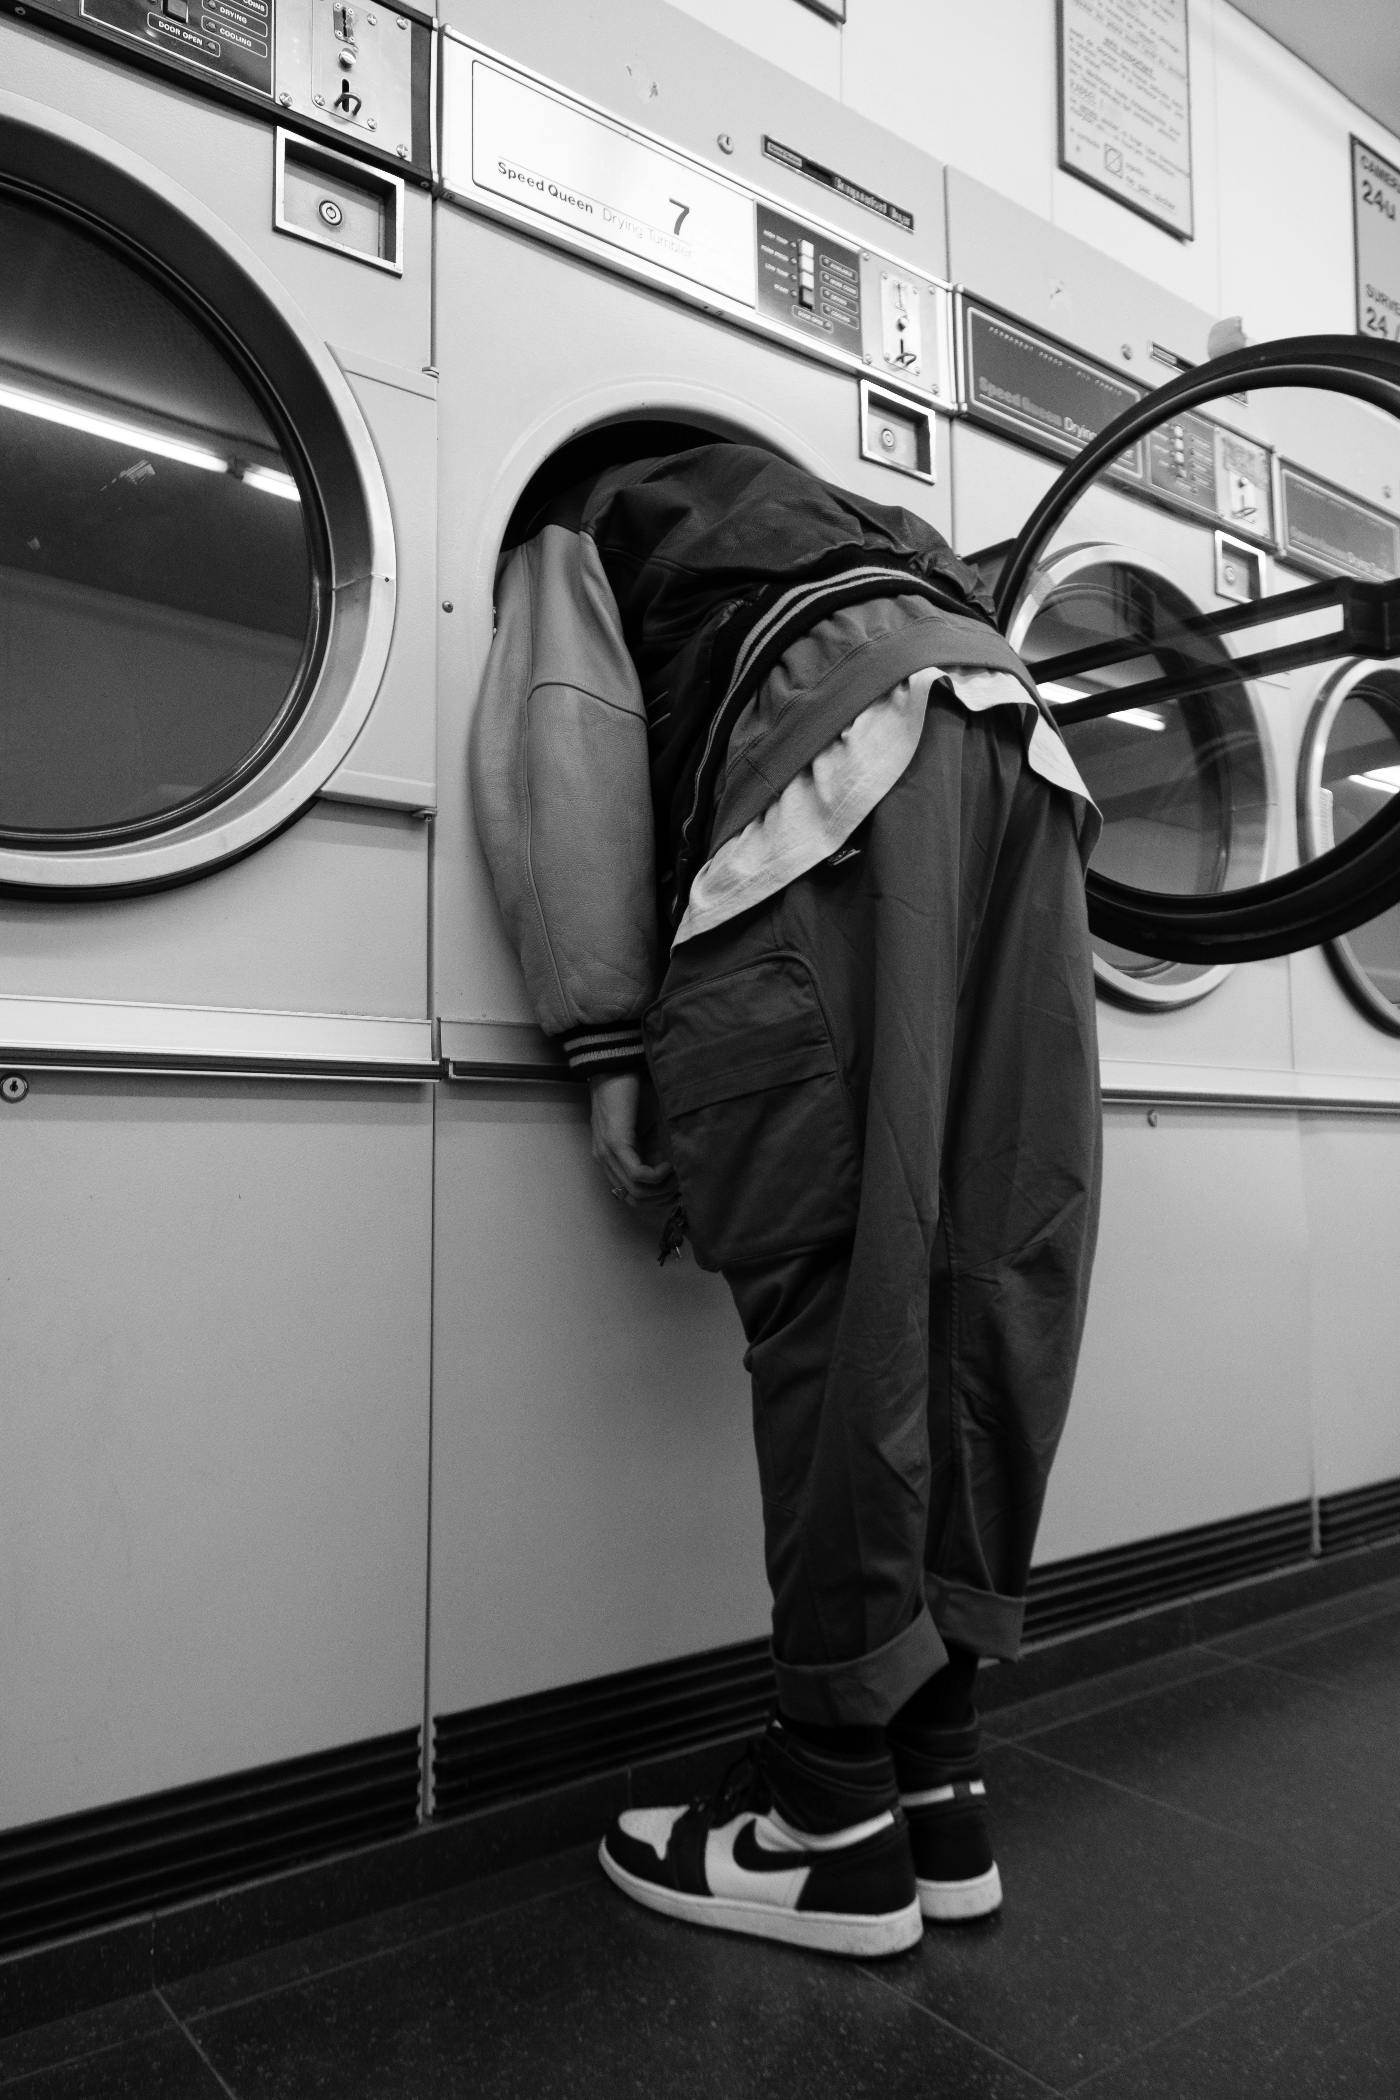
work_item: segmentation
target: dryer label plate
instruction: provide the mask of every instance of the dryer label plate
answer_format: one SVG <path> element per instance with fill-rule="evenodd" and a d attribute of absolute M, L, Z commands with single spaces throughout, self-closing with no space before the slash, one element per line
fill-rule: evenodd
<path fill-rule="evenodd" d="M 470 184 L 578 233 L 582 233 L 753 307 L 756 301 L 753 203 L 750 196 L 609 120 L 478 58 L 471 66 Z M 460 186 L 461 173 L 451 163 L 452 130 L 445 127 L 444 170 L 449 186 Z"/>

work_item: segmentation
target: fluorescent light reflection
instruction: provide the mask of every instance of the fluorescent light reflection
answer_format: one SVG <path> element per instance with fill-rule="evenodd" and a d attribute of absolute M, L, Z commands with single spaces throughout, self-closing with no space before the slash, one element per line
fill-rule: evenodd
<path fill-rule="evenodd" d="M 243 468 L 241 478 L 246 485 L 277 497 L 294 502 L 300 502 L 300 494 L 292 477 L 275 469 L 257 466 Z"/>
<path fill-rule="evenodd" d="M 1114 711 L 1103 719 L 1153 731 L 1164 731 L 1167 724 L 1154 710 L 1129 707 Z M 1043 698 L 1052 705 L 1071 703 L 1095 696 L 1067 685 L 1051 681 L 1038 685 Z"/>
<path fill-rule="evenodd" d="M 1106 719 L 1154 731 L 1164 731 L 1166 727 L 1164 720 L 1151 709 L 1128 708 L 1116 711 Z"/>
<path fill-rule="evenodd" d="M 277 470 L 260 466 L 235 467 L 234 462 L 219 454 L 142 425 L 130 423 L 25 389 L 0 384 L 0 407 L 41 420 L 56 423 L 112 442 L 206 471 L 223 474 L 236 472 L 246 485 L 286 500 L 301 501 L 293 478 Z"/>
<path fill-rule="evenodd" d="M 24 390 L 0 385 L 0 405 L 39 419 L 61 424 L 113 442 L 135 447 L 197 468 L 220 473 L 228 471 L 229 462 L 218 454 L 141 426 L 135 425 Z"/>
<path fill-rule="evenodd" d="M 1390 795 L 1400 790 L 1400 764 L 1372 769 L 1364 773 L 1349 776 L 1353 783 Z"/>

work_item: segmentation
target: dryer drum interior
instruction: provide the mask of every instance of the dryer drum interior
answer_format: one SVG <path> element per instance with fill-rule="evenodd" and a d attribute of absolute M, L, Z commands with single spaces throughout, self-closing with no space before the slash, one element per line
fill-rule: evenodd
<path fill-rule="evenodd" d="M 43 201 L 0 190 L 0 235 L 10 288 L 0 319 L 0 548 L 6 607 L 6 706 L 0 730 L 0 842 L 63 849 L 139 836 L 190 817 L 224 797 L 268 756 L 294 718 L 320 657 L 327 564 L 316 508 L 274 401 L 238 356 L 122 241 Z"/>
<path fill-rule="evenodd" d="M 1093 865 L 1098 878 L 1173 896 L 1208 896 L 1258 882 L 1270 850 L 1270 785 L 1261 728 L 1248 689 L 1232 672 L 1230 657 L 1218 641 L 1197 631 L 1201 608 L 1162 567 L 1137 550 L 1091 543 L 1058 550 L 1042 565 L 1011 636 L 1033 670 L 1043 661 L 1089 660 L 1085 671 L 1041 683 L 1044 697 L 1062 706 L 1094 695 L 1106 702 L 1121 688 L 1208 671 L 1211 685 L 1171 706 L 1130 704 L 1066 725 L 1065 740 L 1105 822 Z M 1173 961 L 1100 936 L 1094 944 L 1099 978 L 1106 992 L 1135 1004 L 1181 1005 L 1214 987 L 1220 968 L 1205 962 Z"/>
<path fill-rule="evenodd" d="M 1309 720 L 1300 770 L 1299 822 L 1304 852 L 1310 857 L 1322 856 L 1352 838 L 1390 805 L 1400 788 L 1400 666 L 1365 661 L 1347 666 L 1324 685 Z M 1328 944 L 1328 953 L 1344 985 L 1371 1019 L 1400 1034 L 1400 904 L 1395 904 Z"/>
<path fill-rule="evenodd" d="M 61 895 L 156 887 L 203 873 L 260 844 L 306 808 L 367 718 L 387 655 L 394 589 L 393 529 L 375 451 L 339 369 L 253 258 L 194 200 L 158 194 L 120 148 L 98 156 L 82 133 L 5 122 L 0 240 L 7 267 L 0 336 L 0 885 Z"/>

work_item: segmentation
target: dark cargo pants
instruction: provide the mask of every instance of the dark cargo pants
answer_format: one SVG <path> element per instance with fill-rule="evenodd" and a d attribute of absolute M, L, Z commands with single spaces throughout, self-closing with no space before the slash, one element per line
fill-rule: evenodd
<path fill-rule="evenodd" d="M 826 1723 L 883 1723 L 945 1659 L 948 1638 L 989 1656 L 1017 1653 L 1032 1546 L 1074 1376 L 1095 1237 L 1101 1150 L 1093 981 L 1073 802 L 1028 769 L 1016 709 L 966 714 L 945 686 L 935 686 L 915 760 L 857 835 L 858 855 L 800 878 L 767 902 L 677 950 L 647 1025 L 648 1050 L 698 1260 L 724 1272 L 747 1336 L 780 1701 L 792 1717 Z"/>

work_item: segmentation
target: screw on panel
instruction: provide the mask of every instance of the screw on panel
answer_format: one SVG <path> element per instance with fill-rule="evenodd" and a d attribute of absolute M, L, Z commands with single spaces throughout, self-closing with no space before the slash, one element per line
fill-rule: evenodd
<path fill-rule="evenodd" d="M 286 107 L 290 107 L 292 103 L 292 95 L 287 91 L 282 91 L 278 96 L 278 101 L 281 106 Z"/>
<path fill-rule="evenodd" d="M 367 121 L 367 127 L 372 130 L 377 129 L 377 120 L 371 116 Z"/>
<path fill-rule="evenodd" d="M 1131 361 L 1134 355 L 1133 346 L 1129 343 L 1124 342 L 1121 347 L 1121 353 L 1125 360 Z"/>
<path fill-rule="evenodd" d="M 452 601 L 442 601 L 442 610 L 446 613 L 451 613 L 454 609 L 454 605 Z"/>
<path fill-rule="evenodd" d="M 400 144 L 395 148 L 398 157 L 406 159 L 409 157 L 409 150 L 406 145 Z"/>
<path fill-rule="evenodd" d="M 29 1081 L 21 1074 L 12 1072 L 4 1075 L 0 1082 L 0 1096 L 6 1103 L 15 1104 L 25 1099 L 29 1090 Z"/>
<path fill-rule="evenodd" d="M 1154 1128 L 1158 1127 L 1160 1120 L 1159 1110 L 1152 1109 L 1147 1112 L 1146 1120 L 1149 1125 Z"/>
<path fill-rule="evenodd" d="M 733 154 L 734 148 L 731 135 L 722 131 L 717 137 L 717 145 L 724 154 Z"/>

